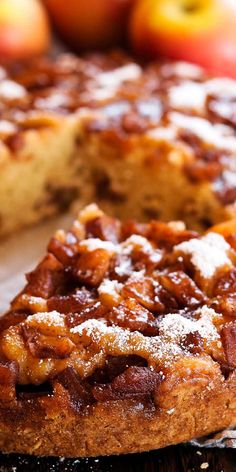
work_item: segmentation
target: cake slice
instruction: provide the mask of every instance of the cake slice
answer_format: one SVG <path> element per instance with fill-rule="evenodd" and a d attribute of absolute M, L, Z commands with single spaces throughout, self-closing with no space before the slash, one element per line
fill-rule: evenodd
<path fill-rule="evenodd" d="M 70 55 L 59 56 L 56 60 L 38 59 L 27 65 L 16 65 L 0 70 L 0 104 L 1 108 L 0 127 L 0 173 L 1 177 L 0 196 L 0 235 L 3 236 L 58 212 L 68 209 L 74 201 L 78 207 L 95 200 L 108 212 L 122 218 L 134 217 L 142 221 L 157 218 L 168 221 L 172 219 L 183 219 L 189 227 L 203 229 L 214 223 L 226 220 L 235 214 L 236 184 L 236 138 L 235 134 L 236 98 L 236 82 L 230 79 L 206 77 L 203 71 L 196 66 L 181 62 L 154 63 L 143 66 L 118 51 L 106 55 L 98 54 L 80 58 Z"/>
<path fill-rule="evenodd" d="M 236 424 L 236 324 L 235 320 L 236 254 L 235 222 L 217 227 L 200 237 L 197 233 L 187 230 L 182 222 L 166 223 L 155 221 L 149 223 L 121 222 L 104 214 L 95 204 L 83 210 L 68 232 L 58 231 L 49 243 L 47 255 L 32 273 L 27 275 L 27 285 L 11 304 L 10 310 L 0 321 L 0 451 L 39 455 L 93 456 L 146 451 L 189 440 Z"/>

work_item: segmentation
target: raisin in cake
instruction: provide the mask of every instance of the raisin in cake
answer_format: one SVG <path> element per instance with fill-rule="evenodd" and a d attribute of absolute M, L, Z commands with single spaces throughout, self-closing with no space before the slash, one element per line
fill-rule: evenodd
<path fill-rule="evenodd" d="M 107 216 L 93 204 L 83 210 L 69 232 L 58 231 L 49 243 L 47 255 L 33 272 L 27 275 L 27 285 L 12 303 L 10 311 L 0 320 L 0 449 L 5 452 L 18 452 L 42 455 L 89 456 L 145 451 L 181 442 L 222 429 L 236 422 L 236 324 L 235 320 L 236 258 L 236 237 L 227 226 L 216 228 L 200 237 L 197 233 L 187 230 L 182 222 L 163 223 L 156 221 L 140 224 L 131 221 L 124 223 Z"/>
<path fill-rule="evenodd" d="M 236 83 L 231 79 L 206 77 L 200 68 L 183 62 L 159 64 L 155 63 L 142 66 L 118 52 L 105 55 L 92 55 L 83 59 L 68 55 L 59 56 L 56 60 L 38 59 L 30 65 L 15 65 L 7 70 L 0 69 L 0 104 L 1 108 L 0 131 L 1 142 L 0 161 L 0 234 L 4 235 L 69 207 L 75 200 L 81 205 L 95 200 L 106 210 L 122 218 L 133 217 L 143 221 L 151 217 L 168 221 L 172 219 L 183 219 L 191 227 L 201 229 L 217 222 L 225 220 L 235 214 L 236 184 Z"/>

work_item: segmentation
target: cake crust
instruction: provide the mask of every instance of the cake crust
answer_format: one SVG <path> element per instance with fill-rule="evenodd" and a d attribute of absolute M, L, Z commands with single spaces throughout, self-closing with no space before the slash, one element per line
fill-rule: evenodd
<path fill-rule="evenodd" d="M 68 232 L 58 231 L 49 243 L 47 255 L 35 270 L 27 276 L 27 285 L 12 303 L 9 311 L 0 321 L 0 447 L 3 452 L 15 452 L 42 455 L 59 455 L 69 457 L 81 457 L 146 451 L 192 439 L 236 424 L 236 380 L 235 323 L 236 243 L 233 223 L 220 225 L 202 236 L 187 230 L 182 222 L 162 223 L 157 221 L 141 224 L 131 221 L 123 223 L 106 215 L 94 204 L 82 211 Z"/>
<path fill-rule="evenodd" d="M 182 399 L 176 407 L 175 391 L 167 397 L 166 404 L 160 406 L 160 410 L 154 409 L 144 399 L 134 400 L 118 400 L 96 405 L 85 414 L 72 412 L 66 403 L 62 402 L 63 411 L 37 415 L 35 420 L 24 421 L 15 423 L 8 423 L 4 417 L 1 423 L 1 451 L 10 453 L 12 452 L 36 455 L 74 457 L 82 457 L 112 455 L 142 452 L 165 447 L 209 434 L 235 424 L 235 398 L 236 380 L 232 378 L 222 391 L 222 385 L 215 384 L 210 392 L 200 393 L 197 387 L 191 387 L 191 394 L 187 392 L 187 386 L 185 386 Z M 62 391 L 63 397 L 66 392 Z"/>

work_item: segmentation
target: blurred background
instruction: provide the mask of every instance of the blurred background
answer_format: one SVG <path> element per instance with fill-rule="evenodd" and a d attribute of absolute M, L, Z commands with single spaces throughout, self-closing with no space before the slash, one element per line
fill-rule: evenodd
<path fill-rule="evenodd" d="M 236 0 L 0 0 L 0 55 L 1 61 L 21 60 L 29 60 L 34 56 L 51 51 L 53 42 L 57 37 L 63 46 L 77 53 L 82 53 L 89 50 L 97 50 L 123 47 L 143 61 L 163 57 L 184 60 L 199 64 L 213 74 L 230 76 L 236 78 Z"/>

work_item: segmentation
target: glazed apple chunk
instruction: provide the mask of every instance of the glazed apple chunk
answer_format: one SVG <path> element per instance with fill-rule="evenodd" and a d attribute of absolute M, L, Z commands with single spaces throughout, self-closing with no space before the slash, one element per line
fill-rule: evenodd
<path fill-rule="evenodd" d="M 208 384 L 215 375 L 221 383 L 236 366 L 236 323 L 235 319 L 236 255 L 231 239 L 217 232 L 217 227 L 202 236 L 186 229 L 182 222 L 163 223 L 158 221 L 142 224 L 133 221 L 121 222 L 104 214 L 96 205 L 92 204 L 83 210 L 68 232 L 58 231 L 49 243 L 47 255 L 33 272 L 27 275 L 27 285 L 12 303 L 10 311 L 1 319 L 1 353 L 0 372 L 5 372 L 0 382 L 5 385 L 2 393 L 7 401 L 12 401 L 16 385 L 37 385 L 49 382 L 53 387 L 72 375 L 83 388 L 85 403 L 136 396 L 151 396 L 176 374 L 180 378 L 193 377 L 200 373 Z"/>

